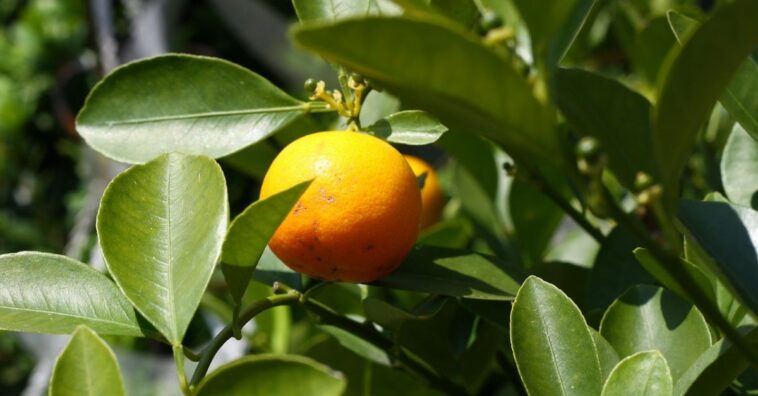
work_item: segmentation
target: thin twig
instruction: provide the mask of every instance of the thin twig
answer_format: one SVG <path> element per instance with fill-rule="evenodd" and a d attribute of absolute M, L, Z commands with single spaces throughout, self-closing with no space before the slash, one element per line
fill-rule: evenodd
<path fill-rule="evenodd" d="M 190 387 L 196 386 L 206 374 L 215 355 L 227 341 L 233 337 L 233 331 L 231 323 L 223 329 L 212 339 L 210 344 L 202 351 L 200 359 L 190 382 Z M 280 294 L 267 297 L 254 303 L 241 312 L 239 319 L 239 324 L 243 326 L 258 314 L 269 309 L 277 306 L 295 304 L 301 296 L 299 292 L 293 290 L 284 294 Z"/>

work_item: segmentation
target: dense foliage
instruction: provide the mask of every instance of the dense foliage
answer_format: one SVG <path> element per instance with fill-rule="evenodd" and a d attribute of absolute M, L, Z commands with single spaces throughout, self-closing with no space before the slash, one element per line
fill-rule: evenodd
<path fill-rule="evenodd" d="M 291 42 L 326 61 L 290 56 L 312 74 L 303 93 L 292 90 L 292 68 L 273 69 L 221 49 L 221 54 L 256 70 L 216 57 L 175 53 L 138 60 L 112 70 L 92 88 L 76 119 L 75 131 L 89 147 L 111 160 L 130 165 L 107 185 L 82 252 L 61 256 L 68 224 L 57 219 L 51 227 L 49 210 L 66 213 L 62 195 L 79 188 L 74 177 L 47 179 L 56 166 L 29 157 L 0 156 L 2 215 L 26 227 L 0 228 L 2 250 L 39 249 L 54 253 L 25 252 L 0 255 L 0 330 L 73 335 L 57 359 L 48 388 L 51 395 L 148 393 L 136 374 L 122 369 L 126 350 L 173 358 L 179 383 L 173 389 L 188 395 L 388 394 L 675 395 L 754 394 L 758 389 L 758 121 L 758 1 L 720 1 L 464 0 L 293 0 Z M 448 198 L 442 221 L 425 231 L 399 270 L 369 285 L 318 281 L 291 271 L 265 246 L 308 186 L 306 182 L 256 202 L 260 181 L 279 150 L 301 135 L 335 128 L 372 134 L 435 163 Z M 20 131 L 33 130 L 42 136 L 66 123 L 52 122 L 40 97 L 57 83 L 50 78 L 57 61 L 83 51 L 82 11 L 75 3 L 37 1 L 0 8 L 0 16 L 16 22 L 0 40 L 9 53 L 38 52 L 0 60 L 0 97 L 0 148 L 32 144 Z M 12 337 L 0 345 L 0 368 L 18 388 L 18 370 L 30 367 Z M 245 354 L 221 363 L 221 348 L 241 339 Z M 245 41 L 235 14 L 221 7 L 218 11 Z M 32 199 L 19 199 L 28 180 L 42 185 Z M 38 22 L 47 12 L 62 16 L 55 28 Z M 40 38 L 38 47 L 22 45 L 27 30 Z M 105 269 L 83 264 L 102 253 Z M 86 161 L 70 147 L 67 161 Z M 3 354 L 13 357 L 5 372 Z"/>

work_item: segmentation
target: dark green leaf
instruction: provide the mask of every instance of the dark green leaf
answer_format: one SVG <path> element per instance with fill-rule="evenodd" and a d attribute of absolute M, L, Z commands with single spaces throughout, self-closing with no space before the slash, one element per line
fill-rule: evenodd
<path fill-rule="evenodd" d="M 497 258 L 465 250 L 452 249 L 430 246 L 418 246 L 413 249 L 405 261 L 396 271 L 376 283 L 379 285 L 394 288 L 459 297 L 496 300 L 511 300 L 518 289 L 523 276 L 519 267 L 513 263 L 501 261 Z"/>
<path fill-rule="evenodd" d="M 630 231 L 622 227 L 616 227 L 608 235 L 604 241 L 596 257 L 589 280 L 587 309 L 604 311 L 611 303 L 629 288 L 636 284 L 653 284 L 653 279 L 635 259 L 632 251 L 640 244 Z"/>
<path fill-rule="evenodd" d="M 758 66 L 749 56 L 739 67 L 719 100 L 726 109 L 754 139 L 758 140 L 758 96 L 754 93 L 758 91 Z M 685 41 L 687 37 L 698 25 L 698 21 L 673 11 L 669 11 L 668 17 L 671 28 L 680 42 Z"/>
<path fill-rule="evenodd" d="M 679 217 L 691 234 L 694 239 L 715 261 L 718 268 L 710 268 L 717 274 L 721 275 L 726 284 L 731 286 L 738 296 L 754 313 L 758 313 L 758 290 L 755 286 L 758 282 L 758 243 L 753 241 L 758 241 L 758 212 L 749 208 L 734 206 L 720 202 L 705 202 L 687 200 L 680 202 L 679 211 Z"/>
<path fill-rule="evenodd" d="M 511 314 L 511 341 L 516 362 L 525 388 L 530 395 L 596 395 L 600 393 L 602 375 L 597 352 L 590 330 L 577 306 L 556 287 L 533 276 L 527 279 L 519 290 Z"/>
<path fill-rule="evenodd" d="M 97 230 L 109 270 L 117 284 L 136 308 L 174 345 L 180 344 L 219 259 L 228 221 L 228 209 L 225 180 L 220 167 L 211 158 L 178 154 L 166 154 L 146 164 L 132 167 L 115 178 L 105 191 L 97 218 Z"/>
<path fill-rule="evenodd" d="M 438 120 L 429 114 L 422 111 L 410 110 L 396 113 L 379 120 L 373 124 L 367 127 L 367 131 L 373 135 L 381 138 L 393 143 L 412 145 L 423 145 L 433 143 L 438 140 L 448 129 Z"/>
<path fill-rule="evenodd" d="M 329 25 L 306 27 L 295 30 L 294 35 L 296 42 L 330 60 L 355 70 L 399 97 L 406 105 L 430 112 L 441 119 L 444 124 L 452 128 L 479 133 L 502 145 L 510 154 L 520 157 L 531 156 L 544 159 L 546 165 L 555 163 L 559 152 L 552 122 L 554 113 L 536 100 L 530 87 L 511 63 L 484 46 L 480 40 L 440 21 L 424 21 L 401 18 L 372 18 L 348 20 Z"/>
<path fill-rule="evenodd" d="M 79 325 L 86 325 L 102 334 L 133 336 L 141 336 L 145 334 L 141 328 L 137 314 L 129 302 L 118 289 L 116 285 L 105 276 L 87 265 L 63 256 L 32 252 L 0 255 L 0 330 L 62 334 L 69 334 Z"/>
<path fill-rule="evenodd" d="M 66 347 L 57 359 L 50 382 L 49 391 L 49 396 L 99 396 L 104 395 L 121 396 L 125 395 L 124 385 L 119 366 L 115 356 L 107 344 L 92 330 L 84 326 L 80 326 L 76 330 Z"/>
<path fill-rule="evenodd" d="M 699 357 L 682 375 L 675 385 L 674 396 L 703 396 L 721 394 L 732 382 L 736 378 L 750 366 L 742 351 L 725 338 L 714 344 Z M 748 329 L 740 329 L 744 339 L 749 344 L 754 346 L 758 345 L 758 328 L 752 327 Z"/>
<path fill-rule="evenodd" d="M 665 358 L 657 351 L 645 351 L 636 353 L 624 359 L 614 368 L 603 387 L 602 396 L 668 396 L 672 394 L 673 384 L 671 374 Z"/>
<path fill-rule="evenodd" d="M 310 181 L 307 181 L 252 204 L 233 220 L 226 235 L 222 252 L 223 271 L 228 285 L 235 302 L 239 302 L 247 287 L 256 266 L 267 245 L 269 240 L 305 190 L 310 186 Z"/>
<path fill-rule="evenodd" d="M 735 124 L 731 134 L 725 146 L 721 163 L 721 172 L 722 182 L 725 191 L 730 200 L 736 204 L 749 207 L 758 210 L 758 141 L 751 138 L 739 124 Z"/>
<path fill-rule="evenodd" d="M 458 23 L 468 30 L 474 27 L 479 21 L 480 16 L 476 4 L 471 0 L 393 0 L 398 4 L 408 13 L 420 17 L 443 17 Z"/>
<path fill-rule="evenodd" d="M 352 351 L 362 357 L 372 362 L 382 365 L 388 366 L 390 363 L 390 358 L 387 353 L 373 344 L 347 331 L 337 327 L 329 325 L 320 325 L 319 328 L 332 336 L 344 347 Z"/>
<path fill-rule="evenodd" d="M 134 62 L 116 69 L 93 89 L 77 119 L 77 130 L 89 145 L 107 156 L 120 161 L 132 163 L 144 163 L 164 153 L 177 152 L 206 155 L 215 158 L 222 157 L 263 139 L 280 127 L 306 112 L 309 105 L 294 99 L 260 76 L 237 65 L 218 59 L 204 57 L 173 54 Z"/>
<path fill-rule="evenodd" d="M 614 172 L 624 186 L 633 191 L 637 172 L 644 172 L 654 178 L 658 173 L 652 142 L 653 137 L 650 121 L 651 105 L 645 98 L 616 81 L 591 72 L 575 69 L 557 69 L 555 77 L 556 102 L 561 111 L 579 133 L 596 138 L 601 143 L 601 151 L 607 155 L 609 168 Z"/>
<path fill-rule="evenodd" d="M 688 295 L 678 279 L 670 275 L 663 265 L 653 255 L 650 251 L 644 248 L 636 248 L 634 251 L 634 256 L 643 268 L 665 287 L 673 291 L 685 299 Z M 682 259 L 679 264 L 688 272 L 695 282 L 697 287 L 712 300 L 716 300 L 712 287 L 712 283 L 708 276 L 702 269 Z"/>
<path fill-rule="evenodd" d="M 655 146 L 664 182 L 664 188 L 676 193 L 680 175 L 690 154 L 697 133 L 715 103 L 743 61 L 758 45 L 758 2 L 751 0 L 736 0 L 717 9 L 709 20 L 705 21 L 680 47 L 675 47 L 670 54 L 662 73 L 657 104 L 653 117 Z M 729 45 L 724 45 L 724 37 L 732 38 Z"/>
<path fill-rule="evenodd" d="M 577 34 L 578 34 L 594 3 L 594 0 L 515 0 L 514 2 L 521 16 L 529 30 L 534 56 L 550 69 L 557 65 L 568 50 Z"/>
<path fill-rule="evenodd" d="M 655 85 L 661 67 L 672 47 L 677 44 L 675 39 L 671 33 L 668 20 L 665 15 L 660 15 L 645 22 L 641 29 L 637 31 L 633 38 L 634 42 L 632 57 L 636 69 L 639 70 L 651 86 Z"/>
<path fill-rule="evenodd" d="M 516 236 L 520 247 L 528 261 L 528 266 L 535 266 L 542 262 L 545 251 L 555 232 L 564 217 L 564 212 L 550 199 L 531 182 L 519 177 L 515 177 L 511 186 L 508 198 L 508 207 Z"/>
<path fill-rule="evenodd" d="M 674 380 L 678 379 L 681 375 L 711 344 L 710 330 L 702 314 L 691 304 L 662 288 L 646 285 L 639 285 L 630 289 L 610 306 L 603 317 L 600 328 L 600 332 L 618 352 L 620 357 L 625 358 L 639 352 L 654 350 L 660 351 L 668 363 Z"/>
<path fill-rule="evenodd" d="M 437 298 L 433 300 L 433 303 L 427 306 L 425 312 L 415 313 L 411 313 L 396 307 L 380 299 L 371 297 L 364 300 L 363 304 L 367 319 L 371 320 L 385 328 L 396 332 L 399 331 L 402 325 L 409 321 L 429 319 L 438 313 L 442 308 L 447 300 L 443 298 Z"/>
<path fill-rule="evenodd" d="M 214 396 L 218 395 L 233 396 L 307 395 L 339 396 L 343 394 L 347 384 L 341 373 L 335 372 L 328 367 L 305 357 L 293 355 L 269 355 L 263 354 L 244 357 L 222 366 L 203 379 L 194 394 L 198 396 Z"/>

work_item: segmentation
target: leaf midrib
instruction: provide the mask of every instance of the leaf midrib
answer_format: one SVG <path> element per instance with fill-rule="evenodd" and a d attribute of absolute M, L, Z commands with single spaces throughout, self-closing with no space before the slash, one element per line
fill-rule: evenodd
<path fill-rule="evenodd" d="M 173 337 L 172 343 L 180 343 L 176 319 L 177 316 L 173 293 L 174 293 L 173 276 L 173 254 L 171 216 L 171 183 L 172 179 L 171 174 L 172 164 L 168 156 L 168 163 L 166 169 L 166 198 L 167 224 L 167 243 L 168 247 L 167 252 L 168 255 L 166 263 L 168 264 L 168 301 L 170 317 L 170 321 L 169 323 Z"/>
<path fill-rule="evenodd" d="M 106 122 L 97 122 L 89 124 L 85 122 L 84 125 L 97 126 L 104 126 L 113 127 L 111 126 L 138 124 L 185 120 L 200 118 L 223 117 L 267 113 L 295 112 L 300 111 L 304 112 L 308 109 L 306 104 L 298 104 L 298 105 L 274 107 L 266 107 L 262 108 L 238 110 L 218 111 L 162 116 L 139 118 Z"/>
<path fill-rule="evenodd" d="M 561 395 L 567 395 L 566 391 L 564 387 L 563 379 L 559 367 L 558 369 L 557 360 L 554 354 L 555 354 L 552 341 L 549 334 L 543 317 L 541 314 L 537 314 L 536 317 L 539 322 L 540 326 L 539 326 L 543 333 L 547 342 L 550 353 L 550 360 L 555 370 L 556 374 L 558 378 L 558 382 L 561 390 Z"/>
<path fill-rule="evenodd" d="M 129 329 L 139 330 L 139 327 L 133 326 L 135 327 L 130 326 L 126 323 L 122 322 L 118 322 L 94 317 L 80 316 L 75 315 L 71 314 L 63 313 L 57 311 L 37 310 L 33 309 L 23 308 L 4 306 L 0 306 L 0 311 L 5 310 L 28 312 L 46 314 L 81 319 L 85 319 L 91 321 L 110 324 Z"/>

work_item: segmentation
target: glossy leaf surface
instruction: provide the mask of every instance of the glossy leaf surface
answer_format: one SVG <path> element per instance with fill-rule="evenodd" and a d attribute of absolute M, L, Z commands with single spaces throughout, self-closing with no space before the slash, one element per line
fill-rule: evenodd
<path fill-rule="evenodd" d="M 693 306 L 672 293 L 656 286 L 640 285 L 630 289 L 610 306 L 603 317 L 599 331 L 614 347 L 620 357 L 625 358 L 639 352 L 654 350 L 660 351 L 670 367 L 672 376 L 676 380 L 711 344 L 711 337 L 709 328 L 702 314 Z"/>
<path fill-rule="evenodd" d="M 333 61 L 360 73 L 397 96 L 408 105 L 432 113 L 450 127 L 479 133 L 503 145 L 512 155 L 523 156 L 529 154 L 554 162 L 557 154 L 557 140 L 552 127 L 552 111 L 535 100 L 530 87 L 510 62 L 487 48 L 476 38 L 443 21 L 369 17 L 357 20 L 347 20 L 330 25 L 312 26 L 295 30 L 294 37 L 299 44 Z"/>
<path fill-rule="evenodd" d="M 664 357 L 657 351 L 646 351 L 634 354 L 624 359 L 613 369 L 602 390 L 602 396 L 668 396 L 672 394 L 673 384 L 671 373 Z"/>
<path fill-rule="evenodd" d="M 179 344 L 198 305 L 221 253 L 222 244 L 228 221 L 228 209 L 225 180 L 220 167 L 212 160 L 206 157 L 167 154 L 144 165 L 136 165 L 116 177 L 106 189 L 97 218 L 97 230 L 110 273 L 129 300 L 172 344 Z"/>
<path fill-rule="evenodd" d="M 751 137 L 740 125 L 736 123 L 725 146 L 721 162 L 721 171 L 722 181 L 726 194 L 734 204 L 750 207 L 758 210 L 758 141 Z"/>
<path fill-rule="evenodd" d="M 77 130 L 89 145 L 110 158 L 127 163 L 143 163 L 168 152 L 202 155 L 217 158 L 230 154 L 265 138 L 277 129 L 305 113 L 307 105 L 291 97 L 260 76 L 235 64 L 215 58 L 173 54 L 133 62 L 114 70 L 93 89 L 77 119 Z"/>
<path fill-rule="evenodd" d="M 258 396 L 281 395 L 312 395 L 335 396 L 342 395 L 346 387 L 346 382 L 341 374 L 309 358 L 293 355 L 268 355 L 264 354 L 247 356 L 224 365 L 208 375 L 198 386 L 195 395 L 200 396 L 222 395 L 229 396 Z"/>
<path fill-rule="evenodd" d="M 424 145 L 433 143 L 439 139 L 448 129 L 435 118 L 431 115 L 422 111 L 412 110 L 408 110 L 392 114 L 384 118 L 379 120 L 366 128 L 369 133 L 393 143 L 412 145 Z"/>
<path fill-rule="evenodd" d="M 535 277 L 529 277 L 520 288 L 511 313 L 511 341 L 515 358 L 521 378 L 529 395 L 595 395 L 600 393 L 602 382 L 602 375 L 599 360 L 591 333 L 581 313 L 574 303 L 556 287 Z"/>
<path fill-rule="evenodd" d="M 86 325 L 101 334 L 133 336 L 142 336 L 144 332 L 134 309 L 115 284 L 105 276 L 87 265 L 64 256 L 33 252 L 0 255 L 0 330 L 62 334 L 70 334 L 78 325 Z"/>
<path fill-rule="evenodd" d="M 49 391 L 49 396 L 97 396 L 104 395 L 121 396 L 125 395 L 124 383 L 116 357 L 108 345 L 93 330 L 81 325 L 74 333 L 71 339 L 57 360 L 50 380 Z"/>

